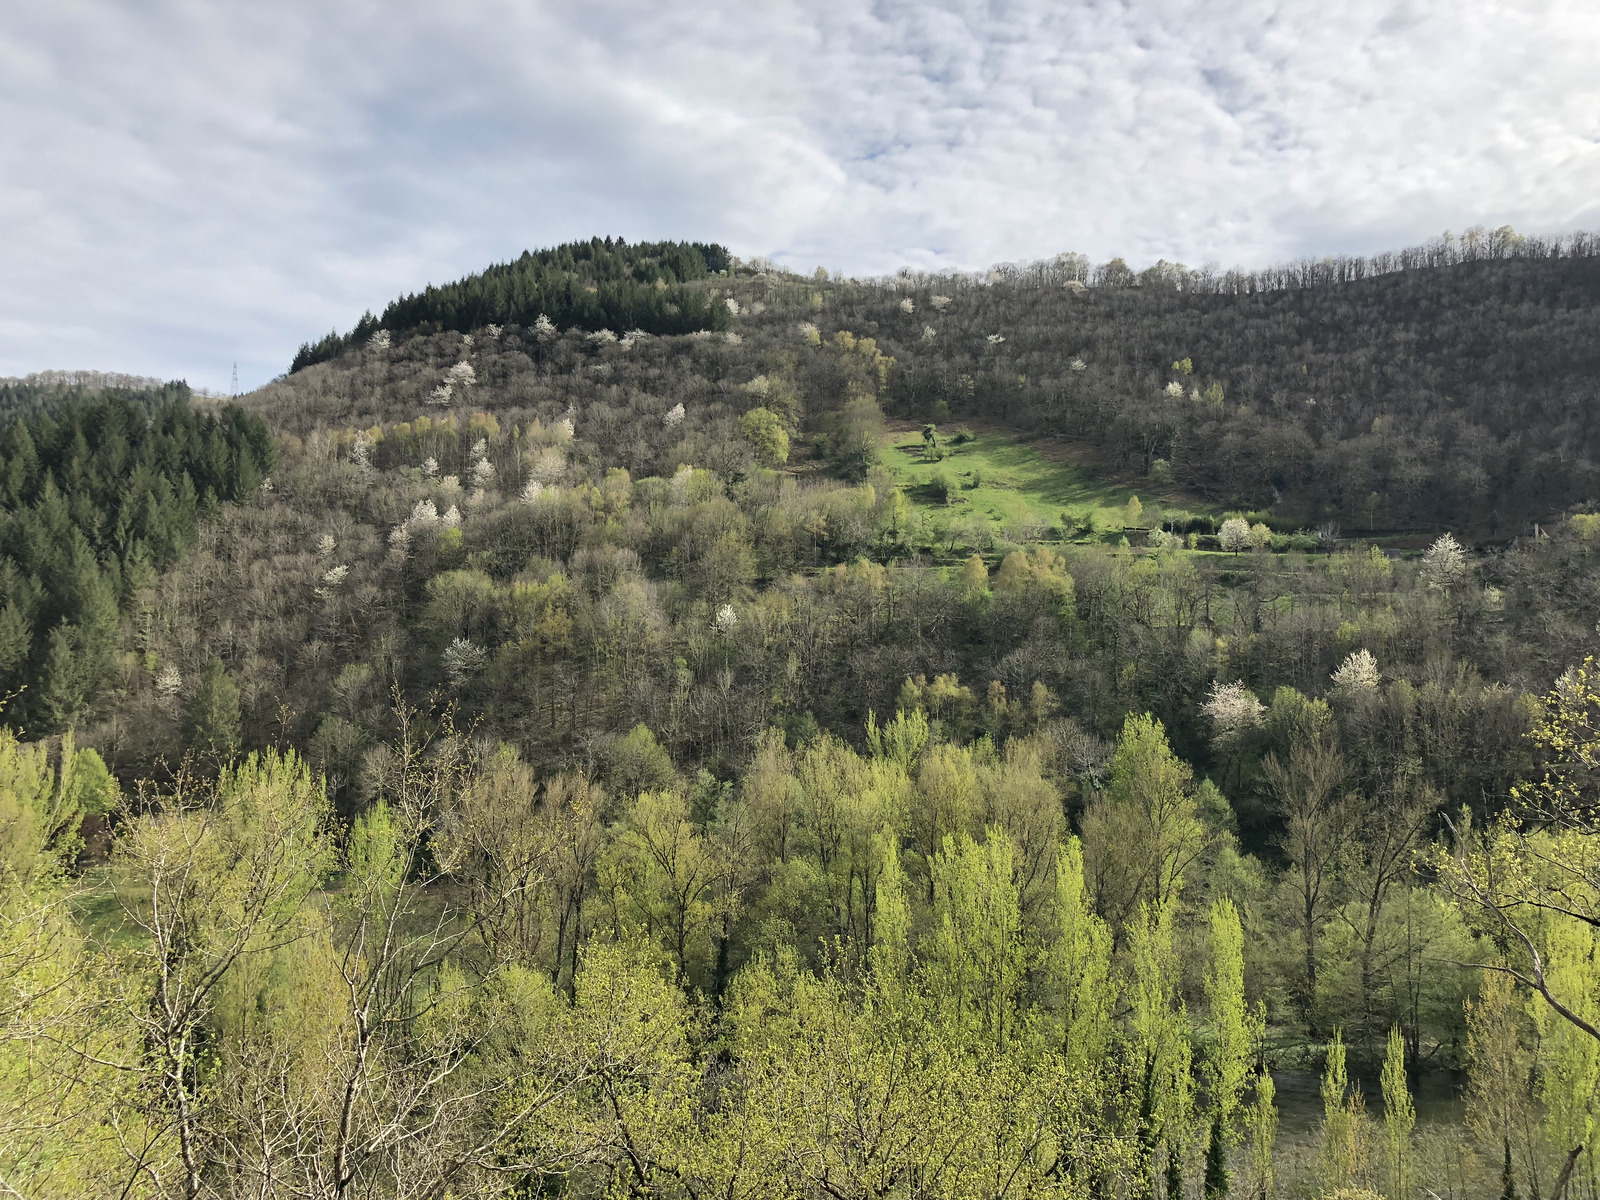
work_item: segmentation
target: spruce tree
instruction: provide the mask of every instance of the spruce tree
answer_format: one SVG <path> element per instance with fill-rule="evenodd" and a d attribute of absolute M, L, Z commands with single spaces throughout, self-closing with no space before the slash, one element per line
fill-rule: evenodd
<path fill-rule="evenodd" d="M 189 706 L 185 732 L 189 749 L 218 767 L 226 765 L 236 756 L 239 746 L 241 724 L 238 687 L 228 674 L 220 658 L 214 656 L 208 661 Z"/>

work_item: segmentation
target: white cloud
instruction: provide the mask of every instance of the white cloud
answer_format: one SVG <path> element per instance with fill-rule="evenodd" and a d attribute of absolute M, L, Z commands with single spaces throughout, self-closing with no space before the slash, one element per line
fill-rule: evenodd
<path fill-rule="evenodd" d="M 1600 10 L 1583 3 L 1265 3 L 835 0 L 812 3 L 547 3 L 202 5 L 66 0 L 9 14 L 0 43 L 0 373 L 80 366 L 174 375 L 221 387 L 235 358 L 247 384 L 282 370 L 296 345 L 426 282 L 452 278 L 530 247 L 593 234 L 714 239 L 795 265 L 875 272 L 906 265 L 972 267 L 1075 248 L 1099 257 L 1257 263 L 1299 254 L 1382 249 L 1481 221 L 1542 232 L 1600 223 Z"/>

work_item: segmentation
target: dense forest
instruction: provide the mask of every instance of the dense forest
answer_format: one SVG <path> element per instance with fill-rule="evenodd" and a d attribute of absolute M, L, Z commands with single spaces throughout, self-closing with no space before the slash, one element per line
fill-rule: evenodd
<path fill-rule="evenodd" d="M 120 615 L 193 545 L 200 521 L 224 504 L 254 498 L 275 457 L 271 436 L 262 420 L 235 408 L 217 415 L 196 413 L 182 384 L 145 391 L 107 390 L 90 399 L 72 393 L 44 402 L 35 415 L 13 420 L 0 434 L 0 685 L 11 698 L 7 714 L 22 731 L 56 732 L 78 720 L 111 674 L 118 641 Z"/>
<path fill-rule="evenodd" d="M 1241 275 L 1058 260 L 970 277 L 804 278 L 710 248 L 580 243 L 400 301 L 232 408 L 98 391 L 27 409 L 0 432 L 8 704 L 0 767 L 0 1181 L 20 1196 L 1124 1197 L 1600 1197 L 1593 1133 L 1600 1096 L 1600 877 L 1594 853 L 1600 735 L 1600 525 L 1589 466 L 1599 259 L 1587 237 L 1540 243 L 1477 231 L 1410 252 Z M 1110 500 L 984 511 L 972 444 L 996 445 Z M 668 296 L 695 329 L 648 329 L 630 292 Z"/>
<path fill-rule="evenodd" d="M 407 333 L 418 330 L 453 330 L 464 333 L 495 324 L 535 325 L 541 319 L 553 326 L 675 334 L 726 327 L 725 310 L 703 291 L 688 290 L 681 285 L 727 271 L 729 256 L 724 247 L 697 243 L 628 243 L 599 238 L 536 252 L 526 251 L 517 259 L 453 283 L 400 298 L 388 305 L 380 319 L 367 313 L 346 336 L 333 332 L 319 341 L 301 346 L 290 371 L 330 359 L 378 334 Z"/>

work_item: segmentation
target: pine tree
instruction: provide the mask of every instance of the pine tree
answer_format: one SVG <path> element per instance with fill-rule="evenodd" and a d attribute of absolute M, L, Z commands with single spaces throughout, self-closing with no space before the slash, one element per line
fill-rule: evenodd
<path fill-rule="evenodd" d="M 207 663 L 188 709 L 185 733 L 190 749 L 219 767 L 232 761 L 239 750 L 241 718 L 238 687 L 228 674 L 220 658 L 214 656 Z"/>

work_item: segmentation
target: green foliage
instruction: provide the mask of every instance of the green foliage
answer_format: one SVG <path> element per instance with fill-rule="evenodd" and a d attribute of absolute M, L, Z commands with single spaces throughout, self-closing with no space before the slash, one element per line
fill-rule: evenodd
<path fill-rule="evenodd" d="M 1137 921 L 1142 907 L 1150 904 L 1163 911 L 1176 901 L 1186 873 L 1203 849 L 1204 833 L 1191 792 L 1192 771 L 1172 752 L 1162 723 L 1147 714 L 1127 717 L 1112 761 L 1109 786 L 1091 804 L 1083 819 L 1085 861 L 1094 880 L 1099 910 L 1118 931 Z"/>
<path fill-rule="evenodd" d="M 0 887 L 13 885 L 27 887 L 54 879 L 61 870 L 71 865 L 81 847 L 80 828 L 85 816 L 106 814 L 116 803 L 119 790 L 99 754 L 91 748 L 78 749 L 70 732 L 62 736 L 52 766 L 49 746 L 43 743 L 24 744 L 10 730 L 0 726 Z"/>
<path fill-rule="evenodd" d="M 676 773 L 670 756 L 647 726 L 641 722 L 615 743 L 608 757 L 608 781 L 615 792 L 624 796 L 633 796 L 645 791 L 670 791 L 675 787 Z"/>
<path fill-rule="evenodd" d="M 525 251 L 519 258 L 449 284 L 434 286 L 391 302 L 378 320 L 368 313 L 348 335 L 333 333 L 301 347 L 290 368 L 291 372 L 331 359 L 364 342 L 380 329 L 399 334 L 426 326 L 468 332 L 490 324 L 531 326 L 542 315 L 561 328 L 673 334 L 726 327 L 727 311 L 713 293 L 684 286 L 728 268 L 728 252 L 720 246 L 697 243 L 637 243 L 597 238 L 538 251 Z"/>
<path fill-rule="evenodd" d="M 241 731 L 241 718 L 238 687 L 228 673 L 220 658 L 214 657 L 208 661 L 188 706 L 185 724 L 185 733 L 190 749 L 218 767 L 230 762 L 239 750 Z"/>
<path fill-rule="evenodd" d="M 1416 1110 L 1408 1087 L 1404 1044 L 1399 1027 L 1390 1030 L 1382 1073 L 1381 1084 L 1383 1098 L 1388 1185 L 1386 1194 L 1398 1200 L 1407 1200 L 1413 1191 L 1413 1177 L 1411 1135 L 1416 1122 Z"/>
<path fill-rule="evenodd" d="M 221 503 L 252 499 L 274 460 L 274 448 L 263 422 L 234 408 L 203 417 L 188 407 L 186 392 L 162 403 L 142 402 L 119 392 L 59 405 L 0 430 L 0 689 L 20 693 L 14 712 L 29 729 L 56 730 L 70 726 L 90 707 L 111 670 L 121 605 L 181 558 L 193 543 L 201 516 Z"/>
<path fill-rule="evenodd" d="M 764 407 L 757 407 L 746 412 L 739 419 L 740 430 L 751 445 L 759 465 L 767 467 L 775 467 L 787 462 L 789 455 L 789 436 L 779 415 Z"/>

